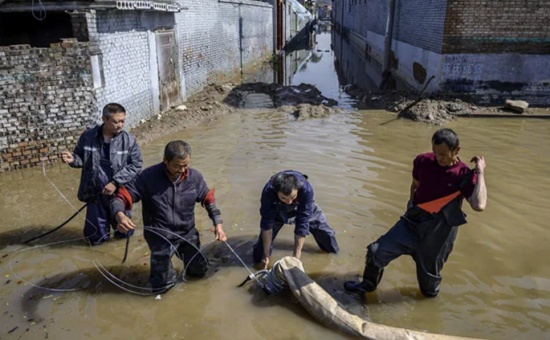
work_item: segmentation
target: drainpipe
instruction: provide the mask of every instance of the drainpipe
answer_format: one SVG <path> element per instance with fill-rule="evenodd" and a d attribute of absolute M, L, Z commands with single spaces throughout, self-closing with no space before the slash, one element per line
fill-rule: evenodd
<path fill-rule="evenodd" d="M 243 76 L 244 72 L 243 67 L 243 19 L 241 11 L 242 4 L 239 4 L 239 41 L 240 61 L 240 71 L 241 83 L 243 80 Z"/>
<path fill-rule="evenodd" d="M 344 22 L 344 7 L 345 7 L 344 3 L 345 1 L 344 0 L 340 0 L 341 4 L 340 9 L 341 7 L 341 13 L 340 30 L 340 57 L 339 59 L 340 67 L 343 71 L 342 57 L 343 59 L 343 36 L 344 32 L 343 28 Z M 349 1 L 351 0 L 347 0 Z"/>
<path fill-rule="evenodd" d="M 277 52 L 277 38 L 278 26 L 277 17 L 278 1 L 280 0 L 274 0 L 272 1 L 273 9 L 272 13 L 273 31 L 273 37 L 272 41 L 273 45 L 272 51 L 272 55 L 275 55 Z"/>
<path fill-rule="evenodd" d="M 341 0 L 341 14 L 340 31 L 340 35 L 343 36 L 344 30 L 344 16 L 345 0 Z M 347 0 L 349 1 L 351 0 Z"/>
<path fill-rule="evenodd" d="M 384 53 L 382 73 L 382 81 L 380 86 L 381 88 L 384 86 L 391 74 L 390 63 L 391 50 L 393 31 L 393 27 L 395 11 L 395 6 L 396 0 L 388 0 L 388 15 L 386 29 L 386 33 L 384 43 Z"/>

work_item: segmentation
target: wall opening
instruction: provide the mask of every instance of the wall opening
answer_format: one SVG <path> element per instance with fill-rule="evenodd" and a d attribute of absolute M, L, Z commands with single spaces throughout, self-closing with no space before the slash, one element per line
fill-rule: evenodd
<path fill-rule="evenodd" d="M 85 21 L 77 20 L 77 16 L 66 13 L 62 11 L 49 11 L 46 17 L 43 21 L 36 20 L 30 12 L 18 12 L 0 13 L 0 46 L 26 44 L 32 47 L 49 47 L 51 43 L 59 43 L 62 38 L 76 38 L 80 41 L 88 41 L 87 34 L 87 29 L 79 26 L 85 25 Z"/>

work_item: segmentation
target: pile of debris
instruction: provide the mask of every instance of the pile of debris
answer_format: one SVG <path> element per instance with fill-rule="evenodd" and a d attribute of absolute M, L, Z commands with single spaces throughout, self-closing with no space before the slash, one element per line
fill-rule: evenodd
<path fill-rule="evenodd" d="M 263 94 L 265 97 L 270 99 L 269 106 L 263 108 L 277 108 L 283 106 L 295 106 L 300 104 L 321 105 L 328 107 L 332 107 L 337 106 L 338 102 L 322 95 L 320 91 L 313 85 L 303 83 L 296 86 L 285 86 L 277 84 L 270 84 L 259 82 L 255 83 L 247 83 L 238 85 L 232 89 L 224 101 L 227 104 L 239 108 L 252 108 L 249 102 L 251 98 L 258 99 L 258 94 Z M 257 106 L 253 108 L 261 108 Z"/>

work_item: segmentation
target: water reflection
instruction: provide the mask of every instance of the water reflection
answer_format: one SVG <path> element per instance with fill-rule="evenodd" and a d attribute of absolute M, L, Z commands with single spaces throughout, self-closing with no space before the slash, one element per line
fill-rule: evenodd
<path fill-rule="evenodd" d="M 379 61 L 364 55 L 361 51 L 361 46 L 352 38 L 347 38 L 332 29 L 331 23 L 327 21 L 316 21 L 313 25 L 315 29 L 308 39 L 299 40 L 300 44 L 294 44 L 285 52 L 273 57 L 272 63 L 267 63 L 258 68 L 248 71 L 243 76 L 243 82 L 271 82 L 287 86 L 307 83 L 316 86 L 324 96 L 337 100 L 341 108 L 354 108 L 357 101 L 347 94 L 345 90 L 349 86 L 353 85 L 367 91 L 378 89 L 382 81 L 382 66 Z"/>
<path fill-rule="evenodd" d="M 357 86 L 365 91 L 378 89 L 382 81 L 382 67 L 381 63 L 361 52 L 361 48 L 353 43 L 353 40 L 346 38 L 334 30 L 332 33 L 332 44 L 334 51 L 336 68 L 340 76 L 341 83 L 344 85 L 348 84 Z"/>
<path fill-rule="evenodd" d="M 331 46 L 331 30 L 321 31 L 315 35 L 316 42 L 315 47 L 309 51 L 300 51 L 294 52 L 285 57 L 286 62 L 285 67 L 285 80 L 284 85 L 297 85 L 301 83 L 308 83 L 317 87 L 324 96 L 337 100 L 341 108 L 352 108 L 356 101 L 348 95 L 343 89 L 344 83 L 339 79 L 335 63 L 335 54 Z"/>
<path fill-rule="evenodd" d="M 298 85 L 302 83 L 312 84 L 318 88 L 324 96 L 338 101 L 339 107 L 346 108 L 353 108 L 357 101 L 347 94 L 344 90 L 345 85 L 350 84 L 344 74 L 338 69 L 339 65 L 336 55 L 338 54 L 333 51 L 331 43 L 333 33 L 331 29 L 330 23 L 321 21 L 316 24 L 315 34 L 312 35 L 313 43 L 311 49 L 306 48 L 294 50 L 282 54 L 273 59 L 273 63 L 269 65 L 268 64 L 244 75 L 243 82 L 255 82 L 259 81 L 268 82 L 272 82 L 286 86 L 293 85 Z"/>

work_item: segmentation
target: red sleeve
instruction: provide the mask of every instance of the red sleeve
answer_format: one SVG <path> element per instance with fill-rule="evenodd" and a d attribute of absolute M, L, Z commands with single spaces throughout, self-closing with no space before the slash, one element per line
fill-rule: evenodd
<path fill-rule="evenodd" d="M 133 204 L 133 200 L 131 195 L 127 189 L 123 186 L 122 187 L 121 186 L 117 192 L 116 197 L 116 198 L 120 199 L 124 204 L 125 211 L 126 210 L 131 210 Z"/>
<path fill-rule="evenodd" d="M 205 197 L 202 203 L 203 205 L 214 204 L 215 202 L 215 189 L 213 188 L 209 190 L 209 191 Z"/>

